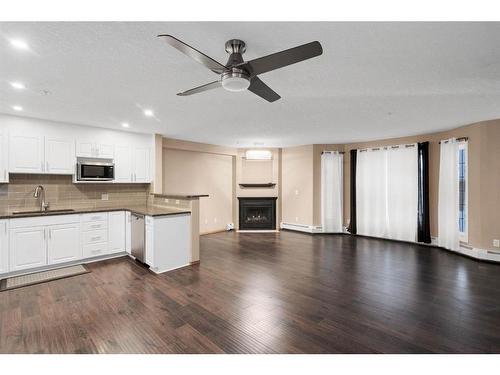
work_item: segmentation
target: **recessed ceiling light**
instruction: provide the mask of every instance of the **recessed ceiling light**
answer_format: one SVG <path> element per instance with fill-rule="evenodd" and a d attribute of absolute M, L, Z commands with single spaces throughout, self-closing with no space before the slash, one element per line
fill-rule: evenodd
<path fill-rule="evenodd" d="M 10 83 L 11 87 L 12 87 L 16 89 L 24 89 L 26 88 L 24 84 L 20 82 L 12 82 Z"/>
<path fill-rule="evenodd" d="M 154 116 L 154 112 L 150 109 L 145 109 L 143 112 L 146 117 L 152 117 Z"/>
<path fill-rule="evenodd" d="M 18 105 L 14 105 L 13 107 L 12 105 L 12 109 L 16 111 L 23 111 L 23 107 Z"/>
<path fill-rule="evenodd" d="M 27 50 L 29 49 L 29 45 L 23 40 L 17 39 L 11 39 L 10 42 L 11 46 L 21 50 Z"/>
<path fill-rule="evenodd" d="M 128 123 L 124 122 L 123 123 L 122 121 L 121 126 L 125 128 L 129 128 L 130 126 Z"/>

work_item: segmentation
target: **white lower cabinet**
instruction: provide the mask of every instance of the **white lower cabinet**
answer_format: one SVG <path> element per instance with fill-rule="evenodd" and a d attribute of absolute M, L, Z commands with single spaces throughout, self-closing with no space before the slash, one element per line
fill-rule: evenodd
<path fill-rule="evenodd" d="M 9 271 L 8 256 L 8 220 L 0 220 L 0 274 L 5 273 Z"/>
<path fill-rule="evenodd" d="M 125 251 L 126 245 L 126 230 L 125 211 L 119 211 L 117 212 L 110 212 L 108 215 L 108 249 L 110 253 L 122 252 Z"/>
<path fill-rule="evenodd" d="M 82 258 L 82 254 L 79 242 L 79 236 L 80 232 L 79 227 L 79 223 L 74 223 L 70 224 L 64 224 L 51 226 L 47 228 L 48 234 L 48 264 L 55 264 L 69 262 L 78 260 Z"/>
<path fill-rule="evenodd" d="M 10 230 L 9 252 L 10 264 L 10 272 L 17 271 L 44 266 L 47 265 L 46 229 L 47 228 L 43 227 L 35 227 L 15 228 Z"/>

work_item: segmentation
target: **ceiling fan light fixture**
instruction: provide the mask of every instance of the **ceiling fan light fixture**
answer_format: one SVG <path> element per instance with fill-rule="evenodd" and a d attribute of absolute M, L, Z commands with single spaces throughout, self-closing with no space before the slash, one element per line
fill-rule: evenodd
<path fill-rule="evenodd" d="M 232 92 L 239 92 L 247 90 L 250 85 L 250 78 L 244 71 L 237 69 L 233 69 L 233 71 L 227 72 L 222 75 L 222 87 L 226 90 Z"/>

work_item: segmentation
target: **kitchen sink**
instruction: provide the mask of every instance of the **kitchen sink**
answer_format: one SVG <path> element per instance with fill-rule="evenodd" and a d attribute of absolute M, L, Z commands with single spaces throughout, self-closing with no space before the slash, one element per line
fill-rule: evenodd
<path fill-rule="evenodd" d="M 57 210 L 50 210 L 42 211 L 38 210 L 32 211 L 20 211 L 14 212 L 11 214 L 16 215 L 26 215 L 35 214 L 46 215 L 62 213 L 72 212 L 76 211 L 73 209 L 61 209 Z"/>

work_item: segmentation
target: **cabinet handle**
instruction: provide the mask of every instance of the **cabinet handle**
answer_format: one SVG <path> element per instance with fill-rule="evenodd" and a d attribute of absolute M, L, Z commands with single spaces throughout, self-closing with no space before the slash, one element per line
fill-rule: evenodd
<path fill-rule="evenodd" d="M 52 237 L 51 232 L 52 234 L 52 230 L 50 228 L 49 233 L 49 239 L 53 238 Z"/>
<path fill-rule="evenodd" d="M 4 181 L 8 180 L 7 179 L 6 174 L 6 170 L 4 170 Z"/>
<path fill-rule="evenodd" d="M 99 237 L 93 237 L 92 236 L 91 241 L 96 241 L 101 239 L 100 235 Z"/>
<path fill-rule="evenodd" d="M 46 170 L 48 173 L 49 169 L 49 163 L 47 160 L 46 165 Z"/>
<path fill-rule="evenodd" d="M 43 231 L 44 235 L 44 242 L 46 239 L 46 230 Z"/>
<path fill-rule="evenodd" d="M 41 162 L 41 170 L 43 173 L 44 169 L 44 164 L 42 160 Z"/>
<path fill-rule="evenodd" d="M 102 226 L 99 224 L 95 224 L 97 225 L 93 225 L 90 227 L 95 228 L 99 228 Z"/>

